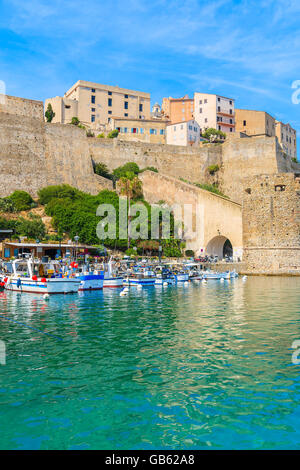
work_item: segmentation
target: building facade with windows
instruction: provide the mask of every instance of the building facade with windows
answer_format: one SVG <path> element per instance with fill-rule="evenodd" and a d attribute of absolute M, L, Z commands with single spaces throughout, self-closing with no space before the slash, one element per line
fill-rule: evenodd
<path fill-rule="evenodd" d="M 201 139 L 200 130 L 200 126 L 196 121 L 192 119 L 187 121 L 170 124 L 166 127 L 166 143 L 169 145 L 178 145 L 183 146 L 194 145 L 198 145 L 200 141 L 205 139 Z"/>
<path fill-rule="evenodd" d="M 151 111 L 150 106 L 150 94 L 143 92 L 120 88 L 115 86 L 103 85 L 92 82 L 79 80 L 61 97 L 50 98 L 45 101 L 45 109 L 47 109 L 48 103 L 51 103 L 55 116 L 52 122 L 58 122 L 64 124 L 70 123 L 71 119 L 76 116 L 82 124 L 92 129 L 99 129 L 109 123 L 112 116 L 122 117 L 140 120 L 149 119 Z"/>
<path fill-rule="evenodd" d="M 202 132 L 209 128 L 213 128 L 221 131 L 225 133 L 235 132 L 235 114 L 234 99 L 212 94 L 194 92 L 194 118 L 200 126 Z"/>
<path fill-rule="evenodd" d="M 242 132 L 248 135 L 255 136 L 265 135 L 270 137 L 275 136 L 275 119 L 269 114 L 267 112 L 254 110 L 242 109 L 235 109 L 236 125 L 236 132 Z"/>
<path fill-rule="evenodd" d="M 279 121 L 275 121 L 275 130 L 278 141 L 283 150 L 289 157 L 293 158 L 297 158 L 297 135 L 296 130 L 291 127 L 290 124 L 285 124 Z"/>
<path fill-rule="evenodd" d="M 151 143 L 166 144 L 166 127 L 169 122 L 164 120 L 154 119 L 146 119 L 142 120 L 138 119 L 121 118 L 117 116 L 114 116 L 106 127 L 108 131 L 116 129 L 120 132 L 118 138 L 122 140 Z"/>
<path fill-rule="evenodd" d="M 163 98 L 162 105 L 162 113 L 165 117 L 167 119 L 171 121 L 171 123 L 184 122 L 193 119 L 194 115 L 194 100 L 189 98 L 187 94 L 182 98 L 173 98 L 171 97 L 167 98 Z"/>

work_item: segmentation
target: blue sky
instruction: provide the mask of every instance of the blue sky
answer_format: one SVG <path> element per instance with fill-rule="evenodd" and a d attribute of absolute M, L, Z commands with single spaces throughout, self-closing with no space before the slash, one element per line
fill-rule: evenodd
<path fill-rule="evenodd" d="M 5 81 L 7 94 L 40 100 L 62 94 L 78 79 L 87 80 L 150 92 L 153 103 L 165 96 L 178 97 L 198 91 L 216 93 L 235 98 L 237 107 L 264 110 L 296 128 L 300 137 L 300 106 L 292 103 L 292 83 L 300 78 L 300 0 L 231 1 L 227 0 L 206 1 L 194 0 L 145 0 L 101 1 L 55 0 L 0 0 L 0 80 Z M 298 155 L 300 143 L 298 138 Z"/>

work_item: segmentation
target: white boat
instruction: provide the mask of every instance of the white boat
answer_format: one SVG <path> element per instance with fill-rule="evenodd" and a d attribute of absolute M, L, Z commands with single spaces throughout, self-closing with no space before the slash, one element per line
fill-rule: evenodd
<path fill-rule="evenodd" d="M 123 287 L 123 277 L 121 276 L 116 275 L 113 268 L 113 260 L 112 262 L 111 258 L 105 267 L 104 276 L 103 287 L 112 288 L 119 288 Z"/>
<path fill-rule="evenodd" d="M 136 272 L 138 273 L 133 273 L 124 278 L 123 281 L 124 285 L 133 285 L 150 286 L 154 286 L 155 282 L 155 277 L 148 277 L 143 274 L 144 273 Z"/>
<path fill-rule="evenodd" d="M 230 272 L 211 272 L 207 271 L 203 273 L 203 279 L 208 280 L 220 280 L 221 278 L 226 279 L 230 279 Z"/>
<path fill-rule="evenodd" d="M 31 258 L 29 259 L 18 259 L 13 261 L 12 266 L 13 273 L 3 278 L 3 282 L 5 283 L 4 288 L 9 291 L 48 294 L 58 294 L 77 293 L 80 285 L 80 279 L 73 277 L 62 277 L 59 263 L 52 261 L 45 263 Z"/>
<path fill-rule="evenodd" d="M 189 280 L 189 274 L 187 273 L 180 272 L 178 273 L 173 274 L 173 276 L 176 282 L 185 282 Z"/>

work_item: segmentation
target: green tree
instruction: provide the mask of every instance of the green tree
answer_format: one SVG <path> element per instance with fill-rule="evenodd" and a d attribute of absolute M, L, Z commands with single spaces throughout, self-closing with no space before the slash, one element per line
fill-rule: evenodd
<path fill-rule="evenodd" d="M 225 139 L 226 138 L 226 134 L 223 132 L 219 130 L 217 130 L 213 128 L 208 128 L 202 135 L 204 138 L 212 142 L 217 141 L 221 138 Z"/>
<path fill-rule="evenodd" d="M 133 172 L 127 172 L 126 175 L 121 177 L 118 182 L 118 187 L 120 194 L 126 196 L 128 200 L 128 206 L 129 210 L 128 217 L 128 221 L 130 224 L 130 206 L 131 200 L 141 198 L 142 196 L 142 185 L 141 181 L 137 178 Z M 128 249 L 130 246 L 130 232 L 128 229 Z"/>
<path fill-rule="evenodd" d="M 28 238 L 43 239 L 46 234 L 46 229 L 44 224 L 39 216 L 33 214 L 29 214 L 29 220 L 22 217 L 19 217 L 16 224 L 16 233 L 20 235 L 27 236 Z"/>
<path fill-rule="evenodd" d="M 48 123 L 52 122 L 52 121 L 55 116 L 55 112 L 53 110 L 51 103 L 49 103 L 47 107 L 47 109 L 45 113 L 45 116 Z"/>
<path fill-rule="evenodd" d="M 13 203 L 16 211 L 21 211 L 28 210 L 35 206 L 35 204 L 30 194 L 25 191 L 20 190 L 16 190 L 10 195 L 8 199 L 10 199 Z"/>
<path fill-rule="evenodd" d="M 121 178 L 122 177 L 126 177 L 127 172 L 131 172 L 137 175 L 140 173 L 140 169 L 138 165 L 136 163 L 132 162 L 129 162 L 124 165 L 116 168 L 116 169 L 113 170 L 113 175 L 115 180 L 117 180 Z"/>

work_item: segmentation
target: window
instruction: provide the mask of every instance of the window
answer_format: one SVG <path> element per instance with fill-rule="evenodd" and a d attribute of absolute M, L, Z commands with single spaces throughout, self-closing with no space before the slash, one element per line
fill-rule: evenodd
<path fill-rule="evenodd" d="M 209 122 L 208 121 L 207 117 L 206 119 L 205 117 L 205 123 Z"/>
<path fill-rule="evenodd" d="M 111 115 L 112 113 L 112 111 L 108 111 L 108 114 Z"/>
<path fill-rule="evenodd" d="M 200 108 L 199 111 L 199 113 L 202 113 L 202 108 Z"/>
<path fill-rule="evenodd" d="M 70 109 L 72 107 L 69 105 L 65 105 L 65 106 L 66 109 Z"/>
<path fill-rule="evenodd" d="M 136 128 L 132 128 L 131 131 L 131 133 L 135 133 L 133 134 L 138 133 L 138 129 Z"/>
<path fill-rule="evenodd" d="M 199 103 L 200 106 L 202 104 L 202 100 L 200 100 Z"/>
<path fill-rule="evenodd" d="M 91 122 L 95 122 L 95 115 L 91 115 Z"/>
<path fill-rule="evenodd" d="M 230 99 L 229 104 L 232 105 L 232 100 L 231 101 Z"/>
<path fill-rule="evenodd" d="M 124 117 L 128 117 L 128 113 L 124 113 Z"/>
<path fill-rule="evenodd" d="M 124 103 L 124 109 L 128 109 L 128 103 L 126 100 Z"/>
<path fill-rule="evenodd" d="M 219 124 L 218 129 L 219 130 L 221 130 L 221 126 Z"/>
<path fill-rule="evenodd" d="M 157 130 L 155 129 L 150 129 L 150 134 L 152 135 L 156 135 L 157 134 Z"/>
<path fill-rule="evenodd" d="M 246 120 L 243 121 L 243 126 L 246 126 Z"/>
<path fill-rule="evenodd" d="M 233 122 L 232 118 L 231 120 L 230 118 L 230 124 L 234 123 Z"/>
<path fill-rule="evenodd" d="M 95 89 L 93 87 L 91 90 L 92 93 L 95 93 Z"/>
<path fill-rule="evenodd" d="M 220 101 L 220 97 L 219 96 L 217 100 L 218 100 L 219 103 Z"/>
<path fill-rule="evenodd" d="M 164 135 L 165 133 L 164 129 L 160 129 L 160 135 Z"/>
<path fill-rule="evenodd" d="M 140 128 L 140 133 L 143 134 L 144 134 L 144 128 Z"/>
<path fill-rule="evenodd" d="M 123 132 L 126 133 L 127 133 L 127 127 L 124 127 Z"/>
<path fill-rule="evenodd" d="M 174 126 L 174 131 L 176 131 L 176 126 Z"/>
<path fill-rule="evenodd" d="M 95 108 L 91 108 L 91 110 L 93 113 L 97 110 Z"/>
<path fill-rule="evenodd" d="M 125 99 L 128 99 L 128 95 L 126 93 L 124 96 Z"/>
<path fill-rule="evenodd" d="M 218 112 L 222 111 L 221 110 L 220 106 L 218 106 Z"/>
<path fill-rule="evenodd" d="M 112 98 L 108 98 L 108 106 L 111 107 L 112 105 Z"/>
<path fill-rule="evenodd" d="M 108 95 L 110 95 L 111 97 L 112 93 L 111 91 L 110 91 L 108 91 Z"/>
<path fill-rule="evenodd" d="M 143 104 L 139 104 L 139 111 L 142 112 L 143 112 Z"/>
<path fill-rule="evenodd" d="M 230 128 L 230 132 L 234 131 L 232 130 L 234 129 Z"/>
<path fill-rule="evenodd" d="M 233 112 L 231 108 L 230 111 L 231 116 Z"/>
<path fill-rule="evenodd" d="M 91 103 L 94 104 L 95 104 L 95 97 L 96 99 L 95 95 L 92 95 L 91 98 Z"/>
<path fill-rule="evenodd" d="M 204 104 L 207 103 L 207 99 L 204 99 Z"/>

